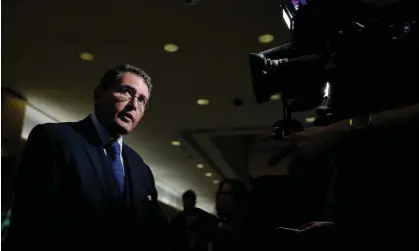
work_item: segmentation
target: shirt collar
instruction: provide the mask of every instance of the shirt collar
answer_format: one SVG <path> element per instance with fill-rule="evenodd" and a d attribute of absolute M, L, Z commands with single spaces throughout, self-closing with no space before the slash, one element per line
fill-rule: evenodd
<path fill-rule="evenodd" d="M 106 146 L 113 138 L 111 136 L 108 132 L 106 128 L 100 123 L 95 115 L 96 114 L 91 114 L 91 116 L 90 117 L 99 135 L 102 145 L 102 146 Z M 121 136 L 119 136 L 117 140 L 117 141 L 119 144 L 121 152 L 122 152 L 123 142 L 123 140 Z"/>

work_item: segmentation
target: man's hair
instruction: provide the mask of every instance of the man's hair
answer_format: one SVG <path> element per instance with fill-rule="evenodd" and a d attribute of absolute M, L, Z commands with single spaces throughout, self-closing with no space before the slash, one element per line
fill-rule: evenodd
<path fill-rule="evenodd" d="M 196 200 L 197 196 L 195 192 L 191 190 L 186 190 L 188 191 L 184 192 L 182 196 L 183 200 L 187 199 L 191 199 L 192 201 L 196 202 Z"/>
<path fill-rule="evenodd" d="M 122 74 L 127 72 L 132 73 L 144 79 L 144 81 L 148 87 L 149 95 L 151 95 L 152 88 L 151 77 L 143 70 L 139 68 L 129 64 L 125 64 L 117 66 L 115 68 L 107 71 L 100 80 L 100 84 L 96 87 L 94 93 L 94 97 L 97 98 L 100 94 L 102 91 L 107 90 L 115 86 L 120 79 Z"/>

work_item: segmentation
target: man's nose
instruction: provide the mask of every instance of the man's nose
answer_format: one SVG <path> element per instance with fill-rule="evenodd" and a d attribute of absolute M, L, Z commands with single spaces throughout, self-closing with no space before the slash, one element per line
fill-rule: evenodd
<path fill-rule="evenodd" d="M 128 101 L 127 106 L 129 106 L 129 108 L 137 110 L 138 108 L 139 110 L 137 99 L 138 98 L 134 97 L 132 98 Z"/>

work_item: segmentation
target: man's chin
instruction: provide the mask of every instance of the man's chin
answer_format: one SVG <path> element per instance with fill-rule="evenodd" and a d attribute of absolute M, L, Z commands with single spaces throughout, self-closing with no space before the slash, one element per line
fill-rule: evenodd
<path fill-rule="evenodd" d="M 127 122 L 119 120 L 116 124 L 117 124 L 117 128 L 119 136 L 120 135 L 124 135 L 128 134 L 132 131 L 132 127 L 131 122 Z"/>

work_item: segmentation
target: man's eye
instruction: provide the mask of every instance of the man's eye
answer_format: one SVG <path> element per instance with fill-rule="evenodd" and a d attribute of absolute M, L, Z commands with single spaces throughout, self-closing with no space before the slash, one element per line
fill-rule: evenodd
<path fill-rule="evenodd" d="M 131 95 L 131 90 L 127 88 L 122 88 L 121 93 L 125 95 Z"/>
<path fill-rule="evenodd" d="M 138 100 L 142 103 L 144 104 L 146 101 L 144 97 L 139 97 Z"/>

